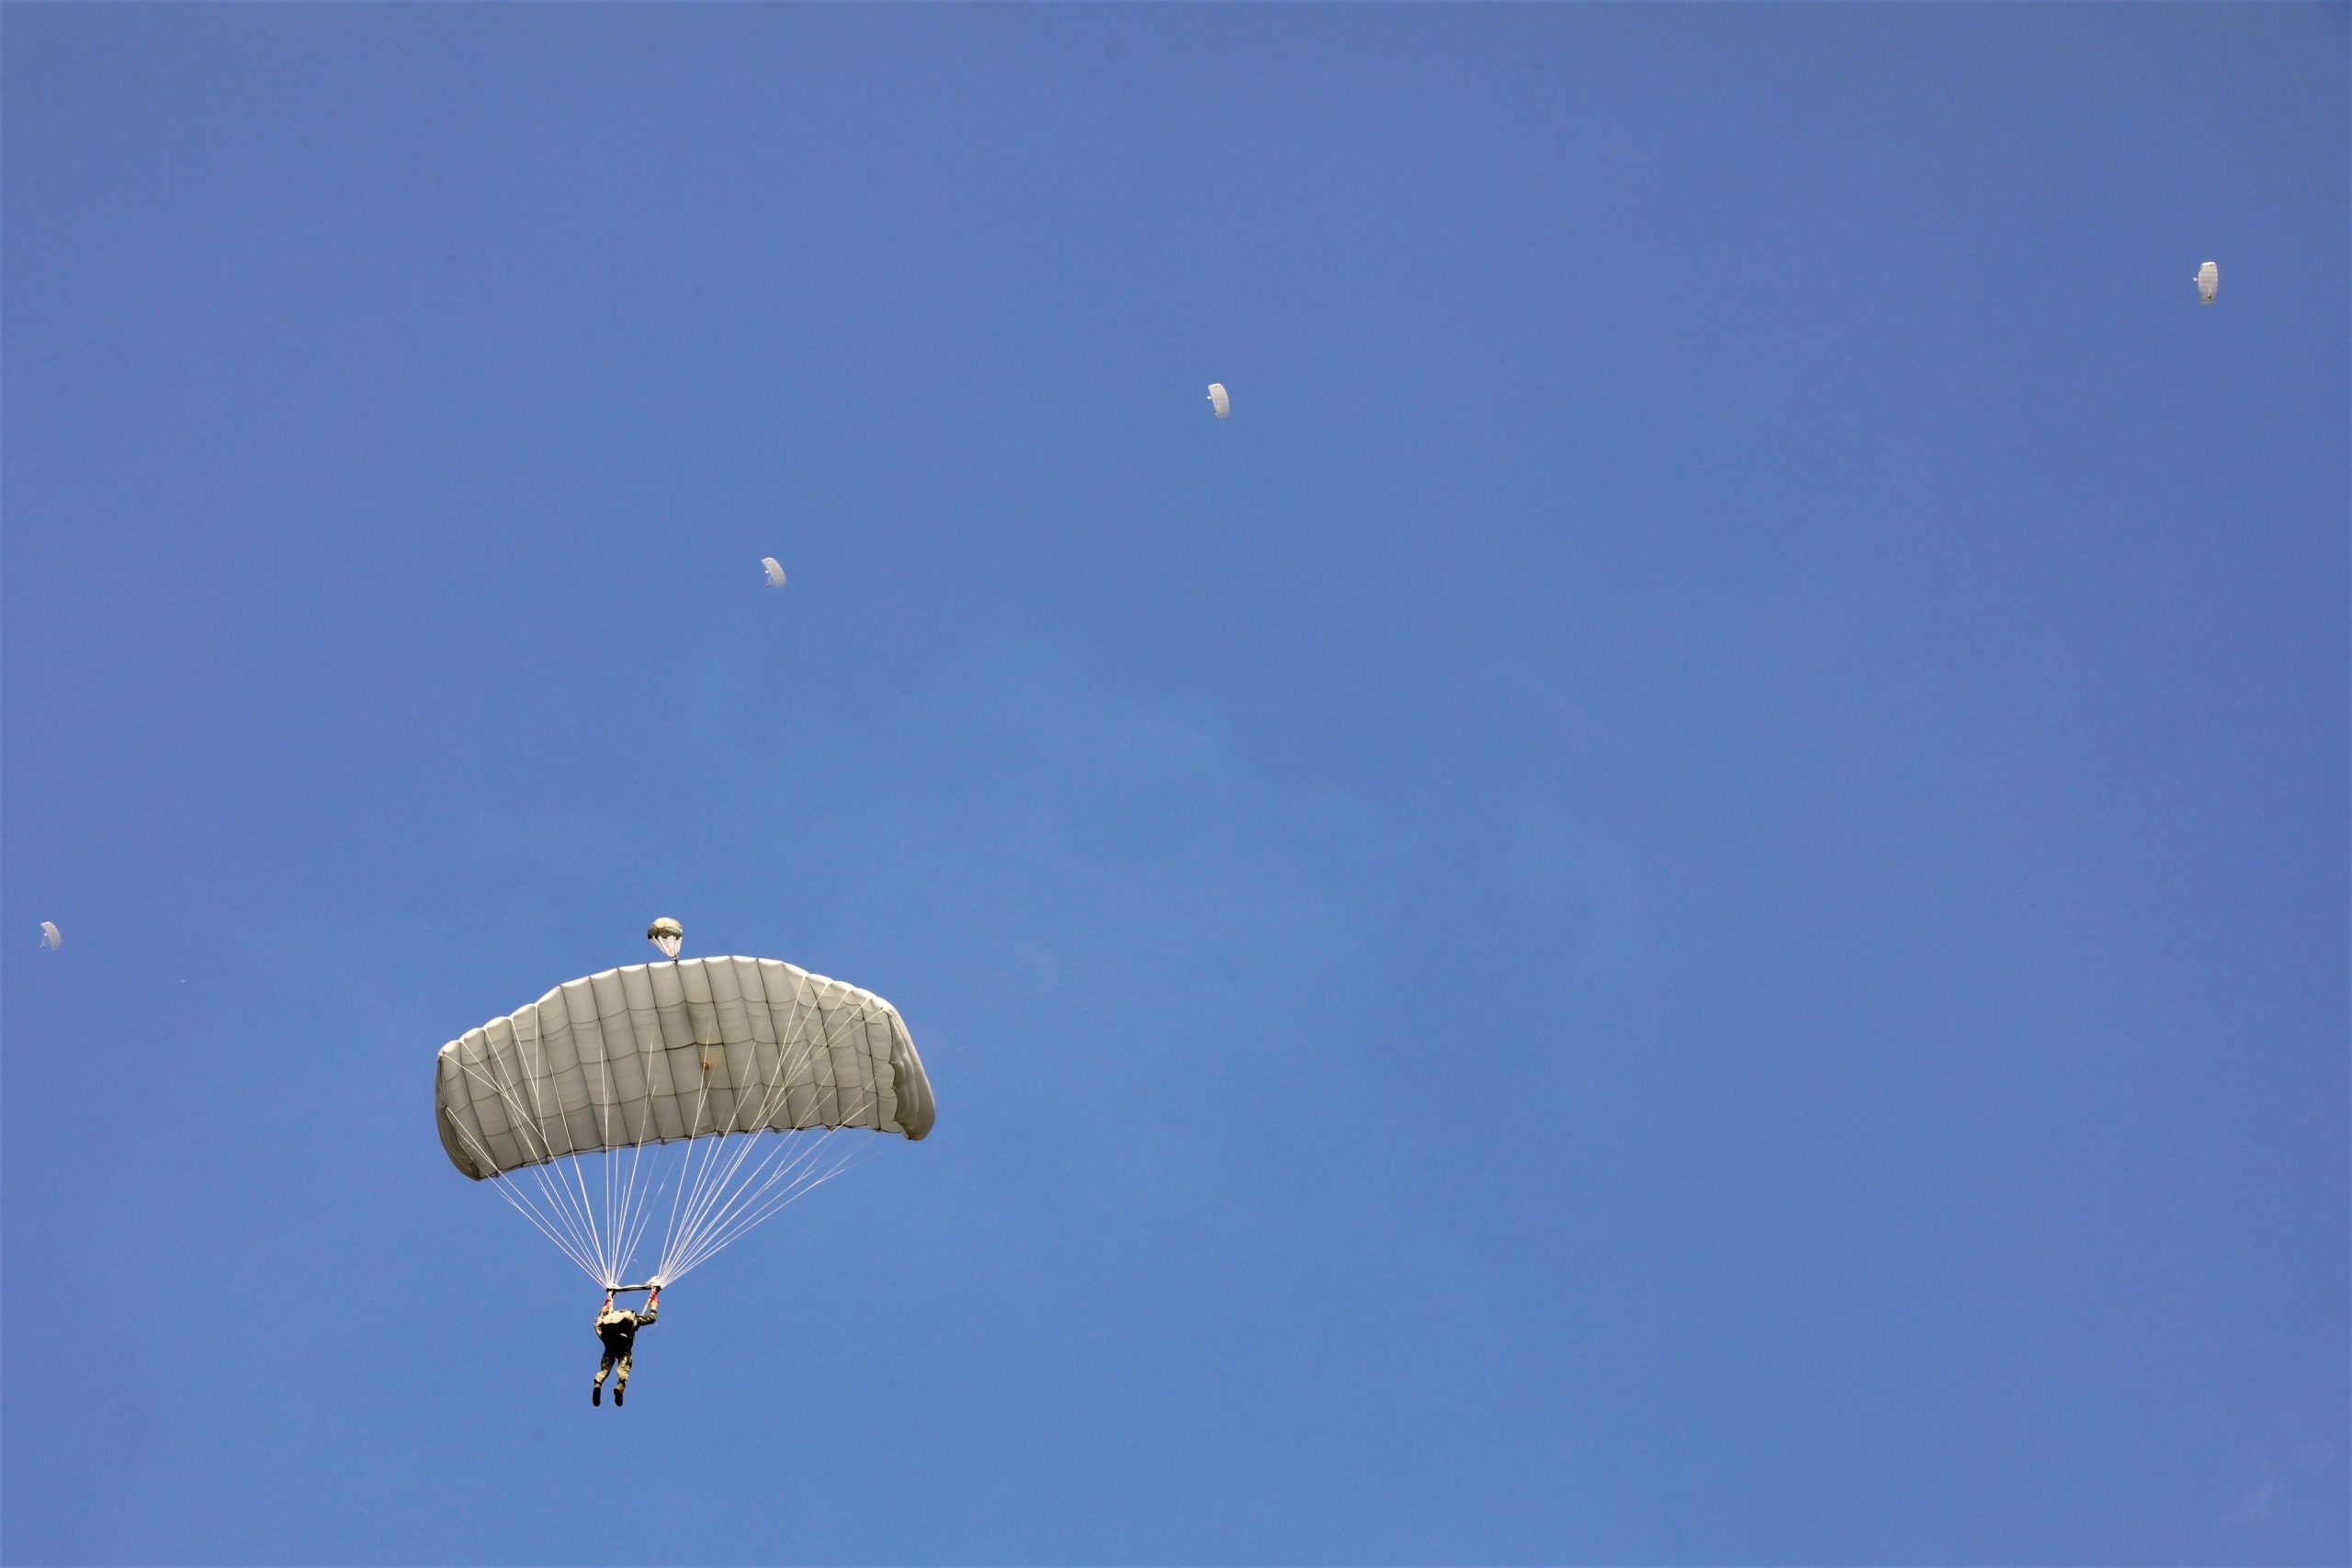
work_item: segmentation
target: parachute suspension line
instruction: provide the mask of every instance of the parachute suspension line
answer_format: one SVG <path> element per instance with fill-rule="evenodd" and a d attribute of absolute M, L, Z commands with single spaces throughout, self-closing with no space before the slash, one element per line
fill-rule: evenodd
<path fill-rule="evenodd" d="M 601 1280 L 601 1275 L 595 1264 L 580 1247 L 576 1241 L 559 1236 L 545 1224 L 540 1226 L 593 1280 Z M 493 1183 L 509 1202 L 537 1223 L 537 1216 L 510 1179 L 503 1176 L 493 1179 Z"/>
<path fill-rule="evenodd" d="M 595 1205 L 580 1159 L 565 1160 L 562 1168 L 569 1175 L 576 1190 L 592 1250 L 602 1264 L 608 1250 L 598 1218 L 599 1211 Z M 545 1043 L 538 1040 L 540 1059 L 537 1073 L 528 1073 L 528 1062 L 523 1063 L 533 1092 L 535 1111 L 544 1117 L 542 1088 L 549 1079 Z M 571 1131 L 568 1112 L 561 1113 L 568 1142 L 577 1148 L 577 1140 Z M 611 1287 L 621 1282 L 608 1265 L 600 1282 Z M 551 1141 L 547 1144 L 551 1155 Z"/>
<path fill-rule="evenodd" d="M 729 1123 L 704 1161 L 683 1227 L 674 1224 L 664 1248 L 664 1261 L 684 1250 L 680 1239 L 698 1233 L 713 1204 L 723 1196 L 757 1135 L 788 1100 L 790 1090 L 798 1077 L 797 1067 L 810 1061 L 810 1049 L 804 1042 L 797 1057 L 787 1054 L 786 1043 L 801 1034 L 798 999 L 779 1046 L 770 1078 L 761 1094 L 759 1114 L 750 1128 L 742 1126 L 742 1112 L 749 1097 L 740 1089 Z M 742 1141 L 722 1170 L 718 1167 L 729 1136 L 743 1134 Z M 820 1006 L 816 1012 L 820 1021 L 824 1016 Z"/>
<path fill-rule="evenodd" d="M 664 1276 L 675 1278 L 741 1235 L 743 1205 L 755 1202 L 775 1181 L 811 1163 L 836 1129 L 828 1129 L 812 1139 L 791 1139 L 768 1153 L 742 1185 L 689 1232 L 673 1238 L 672 1255 L 664 1257 Z"/>
<path fill-rule="evenodd" d="M 486 1077 L 460 1058 L 459 1065 L 469 1077 L 490 1089 L 506 1108 L 511 1127 L 523 1136 L 525 1150 L 531 1157 L 530 1170 L 548 1206 L 544 1214 L 522 1194 L 511 1170 L 492 1178 L 502 1193 L 595 1281 L 609 1288 L 619 1283 L 616 1259 L 583 1178 L 574 1168 L 570 1186 L 548 1174 L 558 1156 L 539 1127 L 544 1100 L 539 1089 L 545 1075 L 532 1074 L 519 1035 L 514 1042 L 516 1063 L 530 1088 L 532 1107 L 526 1111 L 518 1089 L 506 1075 L 494 1045 L 484 1053 L 495 1077 Z M 496 1163 L 454 1117 L 452 1121 L 487 1167 Z"/>
<path fill-rule="evenodd" d="M 820 1000 L 811 987 L 805 1000 L 798 987 L 780 1039 L 771 1076 L 760 1098 L 760 1113 L 750 1128 L 742 1126 L 742 1114 L 749 1098 L 739 1089 L 727 1128 L 688 1165 L 693 1172 L 692 1190 L 684 1195 L 683 1222 L 675 1210 L 655 1276 L 667 1280 L 669 1260 L 685 1251 L 681 1239 L 696 1234 L 712 1203 L 722 1196 L 754 1137 L 788 1101 L 792 1087 L 802 1080 L 798 1069 L 811 1061 L 810 1048 L 803 1037 L 803 1009 L 810 1010 L 821 1023 L 826 1015 Z M 737 1149 L 722 1172 L 719 1168 L 728 1137 L 740 1132 L 746 1134 L 743 1147 Z M 700 1124 L 701 1107 L 697 1107 L 696 1125 Z M 813 1086 L 813 1072 L 806 1079 Z"/>
<path fill-rule="evenodd" d="M 757 1200 L 794 1168 L 781 1167 L 751 1196 L 757 1206 L 748 1208 L 732 1222 L 705 1235 L 677 1266 L 677 1273 L 685 1273 L 743 1236 L 796 1200 L 846 1171 L 860 1156 L 856 1150 L 846 1150 L 829 1167 L 819 1168 L 815 1162 L 822 1144 L 831 1136 L 831 1129 L 796 1162 L 799 1170 L 783 1190 L 762 1203 Z"/>
<path fill-rule="evenodd" d="M 645 1093 L 639 1106 L 637 1134 L 630 1153 L 629 1168 L 612 1227 L 617 1241 L 615 1277 L 628 1269 L 668 1176 L 657 1159 L 654 1183 L 640 1192 L 639 1179 L 646 1143 L 655 1125 L 653 1077 L 650 1066 L 645 1073 Z M 607 1100 L 612 1100 L 608 1054 L 602 1058 L 606 1066 Z M 617 1163 L 617 1151 L 606 1150 L 607 1159 Z M 611 1143 L 607 1122 L 606 1142 Z"/>
<path fill-rule="evenodd" d="M 623 1270 L 628 1259 L 620 1248 L 627 1215 L 625 1190 L 619 1180 L 620 1171 L 616 1151 L 612 1149 L 611 1123 L 615 1100 L 609 1053 L 599 1043 L 599 1069 L 605 1089 L 603 1141 L 606 1146 L 603 1158 L 605 1166 L 606 1212 L 611 1219 L 611 1269 L 616 1283 L 625 1277 Z"/>
<path fill-rule="evenodd" d="M 756 1134 L 747 1135 L 714 1184 L 699 1196 L 684 1227 L 674 1227 L 656 1272 L 665 1280 L 677 1278 L 740 1237 L 790 1201 L 847 1168 L 848 1156 L 819 1176 L 814 1171 L 814 1160 L 839 1126 L 829 1126 L 814 1140 L 786 1139 L 763 1155 L 739 1186 L 736 1181 Z M 812 998 L 813 1010 L 821 1025 L 816 1046 L 804 1047 L 798 1061 L 810 1061 L 814 1048 L 829 1050 L 851 1028 L 863 1031 L 868 1021 L 865 1008 L 834 1009 L 832 1016 Z M 762 1100 L 762 1113 L 755 1126 L 763 1127 L 786 1100 L 796 1079 L 779 1050 L 776 1073 Z M 865 1113 L 874 1097 L 869 1096 L 847 1115 L 842 1114 L 839 1086 L 816 1086 L 812 1071 L 807 1081 L 818 1090 L 830 1087 L 836 1097 L 834 1122 L 853 1121 Z M 784 1192 L 764 1204 L 760 1201 L 781 1181 L 790 1180 Z M 741 1099 L 729 1130 L 741 1120 Z M 792 1034 L 800 1033 L 796 1010 Z M 707 1176 L 716 1161 L 705 1163 Z"/>
<path fill-rule="evenodd" d="M 646 1096 L 640 1115 L 638 1136 L 631 1153 L 629 1173 L 623 1193 L 623 1213 L 616 1228 L 626 1233 L 620 1254 L 624 1269 L 633 1258 L 646 1225 L 651 1216 L 651 1203 L 639 1203 L 633 1211 L 631 1206 L 638 1199 L 638 1180 L 647 1135 L 653 1122 L 653 1108 L 650 1077 L 649 1073 Z M 650 1196 L 658 1201 L 657 1190 Z"/>
<path fill-rule="evenodd" d="M 650 1079 L 626 1173 L 622 1172 L 620 1152 L 611 1145 L 610 1117 L 616 1100 L 612 1086 L 609 1054 L 601 1058 L 606 1095 L 605 1151 L 608 1211 L 613 1245 L 612 1269 L 616 1280 L 626 1277 L 635 1251 L 634 1206 L 637 1195 L 637 1182 L 646 1134 L 652 1119 L 652 1099 Z M 625 1129 L 628 1111 L 620 1108 Z"/>
<path fill-rule="evenodd" d="M 724 1190 L 734 1166 L 731 1162 L 721 1171 L 721 1162 L 729 1153 L 726 1146 L 729 1138 L 741 1134 L 746 1147 L 756 1135 L 739 1127 L 747 1096 L 739 1089 L 735 1108 L 727 1126 L 695 1154 L 693 1188 L 684 1206 L 683 1218 L 674 1217 L 654 1273 L 665 1280 L 669 1279 L 668 1261 L 679 1249 L 679 1238 L 695 1233 L 709 1205 Z M 775 1074 L 790 1081 L 786 1054 L 780 1041 Z M 761 1119 L 761 1127 L 773 1112 L 773 1096 L 763 1096 L 762 1104 L 766 1112 Z"/>
<path fill-rule="evenodd" d="M 605 1200 L 603 1213 L 613 1222 L 601 1257 L 607 1282 L 619 1283 L 619 1259 L 612 1255 L 618 1239 L 618 1216 L 616 1209 L 615 1164 L 610 1156 L 611 1134 L 611 1093 L 609 1062 L 600 1052 L 599 1075 L 605 1089 L 602 1103 L 598 1106 L 599 1143 L 604 1151 L 601 1160 Z"/>
<path fill-rule="evenodd" d="M 712 1209 L 725 1195 L 757 1134 L 787 1102 L 795 1082 L 806 1081 L 814 1089 L 813 1070 L 803 1080 L 797 1069 L 813 1062 L 812 1048 L 803 1040 L 796 1055 L 787 1055 L 786 1043 L 802 1037 L 801 1001 L 797 995 L 769 1078 L 760 1100 L 760 1113 L 752 1129 L 741 1128 L 741 1114 L 747 1098 L 740 1091 L 727 1131 L 715 1143 L 723 1147 L 728 1136 L 741 1131 L 746 1134 L 722 1171 L 718 1168 L 722 1149 L 710 1150 L 697 1179 L 695 1201 L 687 1205 L 687 1216 L 683 1225 L 673 1224 L 658 1272 L 670 1279 L 669 1263 L 693 1250 L 693 1238 L 702 1234 Z M 822 1026 L 826 1015 L 821 1001 L 812 997 L 808 1005 Z M 832 1039 L 825 1036 L 818 1043 L 828 1050 Z M 856 1021 L 863 1023 L 864 1009 L 857 1010 Z"/>
<path fill-rule="evenodd" d="M 786 1139 L 764 1155 L 741 1190 L 729 1190 L 733 1170 L 714 1193 L 715 1199 L 723 1194 L 725 1199 L 707 1207 L 686 1230 L 673 1237 L 664 1258 L 664 1272 L 667 1276 L 673 1261 L 702 1256 L 705 1239 L 727 1228 L 752 1185 L 782 1156 L 788 1154 L 794 1163 L 813 1153 L 834 1130 L 828 1129 L 814 1139 Z"/>
<path fill-rule="evenodd" d="M 564 1177 L 570 1178 L 569 1195 L 575 1198 L 586 1250 L 602 1264 L 605 1250 L 595 1207 L 579 1160 L 571 1159 L 557 1167 L 551 1141 L 542 1132 L 539 1135 L 546 1163 L 534 1167 L 535 1173 L 555 1168 L 559 1173 L 555 1183 L 560 1188 Z M 543 1126 L 545 1118 L 544 1087 L 548 1078 L 545 1043 L 535 1035 L 532 1043 L 539 1045 L 539 1059 L 536 1071 L 523 1051 L 518 1034 L 516 1062 L 531 1092 L 534 1130 Z M 609 1286 L 619 1282 L 610 1270 L 600 1268 L 600 1282 Z M 575 1144 L 566 1113 L 563 1120 L 568 1144 Z"/>
<path fill-rule="evenodd" d="M 842 1128 L 827 1128 L 815 1138 L 791 1145 L 791 1158 L 778 1161 L 784 1150 L 771 1151 L 720 1215 L 685 1241 L 675 1262 L 665 1261 L 662 1270 L 665 1279 L 677 1279 L 745 1235 L 795 1200 L 844 1172 L 858 1157 L 858 1150 L 845 1150 L 831 1167 L 819 1171 L 815 1164 L 824 1146 Z M 762 1197 L 789 1177 L 784 1190 L 762 1203 Z"/>
<path fill-rule="evenodd" d="M 598 1271 L 588 1262 L 579 1243 L 581 1231 L 577 1218 L 551 1187 L 536 1162 L 531 1168 L 548 1204 L 549 1221 L 561 1228 L 565 1239 L 558 1244 L 594 1278 Z M 496 1092 L 508 1111 L 510 1123 L 518 1130 L 526 1128 L 536 1134 L 537 1128 L 524 1113 L 517 1098 L 505 1082 L 503 1071 L 496 1079 L 486 1077 L 460 1060 L 460 1066 L 471 1078 Z M 511 1180 L 512 1172 L 501 1172 L 492 1179 L 511 1203 L 516 1201 L 520 1185 Z M 484 1165 L 494 1169 L 496 1163 L 465 1130 L 462 1123 L 452 1121 L 481 1156 Z M 496 1058 L 494 1050 L 488 1055 L 494 1065 Z M 543 1156 L 534 1154 L 535 1161 Z M 530 1212 L 536 1216 L 536 1206 Z"/>
<path fill-rule="evenodd" d="M 813 1148 L 808 1170 L 763 1206 L 749 1213 L 724 1232 L 704 1243 L 684 1267 L 689 1269 L 732 1244 L 801 1197 L 825 1184 L 872 1156 L 875 1147 L 870 1144 L 842 1151 L 828 1168 L 815 1168 Z M 829 1129 L 817 1142 L 818 1148 L 840 1129 Z M 762 1189 L 763 1192 L 778 1179 L 772 1177 Z"/>
<path fill-rule="evenodd" d="M 503 1198 L 587 1273 L 594 1278 L 595 1270 L 567 1236 L 549 1225 L 526 1199 L 519 1197 L 504 1175 L 492 1179 L 492 1184 Z M 487 1164 L 490 1156 L 452 1112 L 447 1117 L 459 1134 Z"/>
<path fill-rule="evenodd" d="M 810 1168 L 822 1146 L 839 1128 L 829 1125 L 816 1139 L 785 1139 L 763 1154 L 740 1185 L 727 1191 L 750 1148 L 748 1139 L 720 1184 L 726 1200 L 715 1208 L 707 1206 L 682 1234 L 673 1235 L 664 1259 L 666 1275 L 673 1258 L 682 1273 L 736 1239 L 808 1188 L 796 1181 L 777 1202 L 764 1208 L 752 1207 L 780 1181 Z M 849 1026 L 863 1028 L 866 1018 L 862 1009 L 842 1024 L 834 1026 L 821 1043 L 829 1050 L 834 1036 Z M 863 1101 L 845 1116 L 837 1102 L 834 1121 L 854 1121 L 869 1108 Z"/>
<path fill-rule="evenodd" d="M 645 1097 L 639 1118 L 639 1132 L 631 1161 L 630 1188 L 634 1193 L 647 1139 L 655 1128 L 654 1091 L 652 1065 L 649 1062 L 644 1072 Z M 652 1206 L 658 1200 L 661 1185 L 666 1185 L 669 1175 L 657 1162 L 655 1176 L 660 1179 L 642 1204 L 625 1255 L 633 1258 L 638 1243 L 651 1217 Z M 666 1061 L 663 1065 L 663 1076 L 668 1077 Z"/>
<path fill-rule="evenodd" d="M 596 1241 L 598 1229 L 585 1188 L 574 1170 L 572 1188 L 548 1176 L 548 1168 L 556 1158 L 550 1141 L 539 1130 L 538 1117 L 524 1108 L 520 1093 L 501 1066 L 494 1045 L 485 1052 L 495 1077 L 487 1078 L 461 1060 L 460 1065 L 469 1077 L 492 1089 L 506 1108 L 511 1125 L 537 1140 L 536 1153 L 526 1139 L 524 1149 L 532 1155 L 531 1170 L 549 1210 L 573 1245 L 565 1249 L 597 1282 L 611 1285 L 618 1281 L 586 1259 L 601 1256 Z M 514 1053 L 517 1066 L 531 1085 L 534 1109 L 543 1103 L 538 1093 L 538 1077 L 531 1074 L 517 1035 Z M 510 1170 L 496 1178 L 503 1186 L 513 1174 Z"/>
<path fill-rule="evenodd" d="M 620 1151 L 613 1145 L 611 1119 L 616 1107 L 620 1110 L 626 1128 L 628 1108 L 620 1105 L 614 1091 L 609 1055 L 600 1055 L 599 1066 L 605 1091 L 600 1110 L 603 1148 L 598 1151 L 605 1184 L 604 1272 L 599 1282 L 616 1287 L 628 1270 L 651 1216 L 650 1202 L 667 1182 L 657 1162 L 655 1185 L 650 1191 L 641 1191 L 639 1183 L 645 1146 L 654 1126 L 654 1087 L 649 1072 L 643 1099 L 639 1103 L 638 1125 L 625 1175 L 621 1169 Z"/>
<path fill-rule="evenodd" d="M 569 1178 L 571 1186 L 565 1190 L 567 1198 L 575 1202 L 584 1250 L 601 1260 L 604 1250 L 594 1205 L 576 1158 L 560 1168 L 553 1185 L 562 1190 L 564 1178 Z M 528 1043 L 539 1045 L 539 1060 L 536 1071 L 524 1048 L 526 1043 L 519 1031 L 515 1032 L 515 1061 L 531 1094 L 532 1111 L 528 1122 L 536 1134 L 545 1120 L 543 1087 L 548 1077 L 545 1046 L 535 1032 Z M 540 1162 L 532 1168 L 546 1186 L 548 1179 L 543 1173 L 555 1165 L 556 1156 L 549 1138 L 538 1132 L 541 1152 Z M 599 1282 L 611 1285 L 619 1282 L 607 1272 Z M 564 1122 L 568 1143 L 573 1143 L 567 1115 Z"/>
<path fill-rule="evenodd" d="M 694 1168 L 696 1152 L 693 1139 L 694 1130 L 701 1126 L 709 1093 L 709 1074 L 706 1071 L 700 1075 L 701 1084 L 694 1114 L 687 1122 L 684 1130 L 689 1140 L 684 1159 L 677 1189 L 673 1195 L 668 1235 L 675 1235 L 680 1207 L 686 1195 L 687 1184 L 686 1177 Z M 662 1272 L 658 1264 L 653 1273 L 659 1278 Z"/>
<path fill-rule="evenodd" d="M 600 1072 L 605 1087 L 601 1156 L 604 1161 L 609 1235 L 607 1283 L 618 1284 L 634 1255 L 637 1234 L 630 1226 L 638 1174 L 647 1134 L 652 1123 L 652 1086 L 649 1076 L 627 1176 L 622 1175 L 618 1150 L 612 1146 L 611 1118 L 617 1100 L 614 1091 L 609 1052 L 600 1052 Z M 628 1111 L 623 1108 L 624 1127 Z"/>

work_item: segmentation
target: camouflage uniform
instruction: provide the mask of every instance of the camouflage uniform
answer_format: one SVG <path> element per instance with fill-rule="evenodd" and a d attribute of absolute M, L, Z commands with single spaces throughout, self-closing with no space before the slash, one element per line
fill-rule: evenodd
<path fill-rule="evenodd" d="M 639 1328 L 656 1320 L 656 1311 L 650 1309 L 641 1314 L 626 1310 L 608 1310 L 599 1314 L 594 1321 L 595 1330 L 604 1347 L 605 1353 L 594 1379 L 594 1386 L 600 1391 L 607 1374 L 617 1367 L 618 1375 L 616 1381 L 616 1401 L 628 1383 L 633 1362 L 633 1337 Z"/>

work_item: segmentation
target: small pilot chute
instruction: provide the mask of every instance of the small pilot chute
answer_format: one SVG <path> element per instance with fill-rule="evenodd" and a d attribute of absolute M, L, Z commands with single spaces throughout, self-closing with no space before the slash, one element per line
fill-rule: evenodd
<path fill-rule="evenodd" d="M 674 960 L 679 956 L 683 942 L 683 927 L 673 919 L 663 917 L 655 919 L 648 928 L 647 936 L 668 958 Z"/>

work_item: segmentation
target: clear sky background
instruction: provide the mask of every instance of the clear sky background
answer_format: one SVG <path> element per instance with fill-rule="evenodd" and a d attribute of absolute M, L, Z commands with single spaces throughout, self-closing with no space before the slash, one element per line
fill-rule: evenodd
<path fill-rule="evenodd" d="M 2331 1562 L 2347 1540 L 2347 821 L 2348 278 L 2346 6 L 1080 8 L 9 6 L 5 24 L 5 1555 L 17 1563 L 979 1562 Z M 629 1407 L 591 1409 L 593 1286 L 438 1147 L 429 1088 L 441 1043 L 571 976 L 644 958 L 650 917 L 682 919 L 691 952 L 781 956 L 889 997 L 924 1051 L 940 1116 L 690 1278 L 645 1337 Z"/>

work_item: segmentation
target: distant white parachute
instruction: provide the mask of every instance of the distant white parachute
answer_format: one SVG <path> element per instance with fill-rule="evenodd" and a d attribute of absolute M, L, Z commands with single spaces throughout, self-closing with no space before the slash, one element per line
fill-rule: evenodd
<path fill-rule="evenodd" d="M 663 917 L 655 919 L 648 928 L 647 936 L 667 957 L 676 960 L 681 951 L 683 942 L 683 927 L 673 919 Z"/>
<path fill-rule="evenodd" d="M 936 1109 L 922 1061 L 896 1008 L 869 991 L 771 959 L 722 956 L 630 965 L 571 981 L 442 1045 L 436 1063 L 436 1120 L 444 1153 L 463 1176 L 491 1185 L 603 1287 L 622 1290 L 650 1252 L 651 1286 L 675 1280 L 804 1193 L 841 1172 L 859 1142 L 838 1134 L 861 1131 L 919 1141 L 933 1130 Z"/>
<path fill-rule="evenodd" d="M 2197 273 L 2195 278 L 2201 304 L 2209 307 L 2214 303 L 2218 289 L 2218 265 L 2211 260 L 2204 262 Z"/>
<path fill-rule="evenodd" d="M 762 563 L 768 584 L 773 587 L 781 588 L 785 586 L 786 578 L 785 570 L 775 558 L 769 557 L 762 558 Z"/>
<path fill-rule="evenodd" d="M 1207 398 L 1213 407 L 1215 416 L 1221 420 L 1228 417 L 1230 410 L 1230 400 L 1227 389 L 1222 383 L 1211 383 L 1207 389 Z"/>
<path fill-rule="evenodd" d="M 45 920 L 40 923 L 42 936 L 40 945 L 43 950 L 53 951 L 62 950 L 62 941 L 59 928 L 52 922 Z"/>

